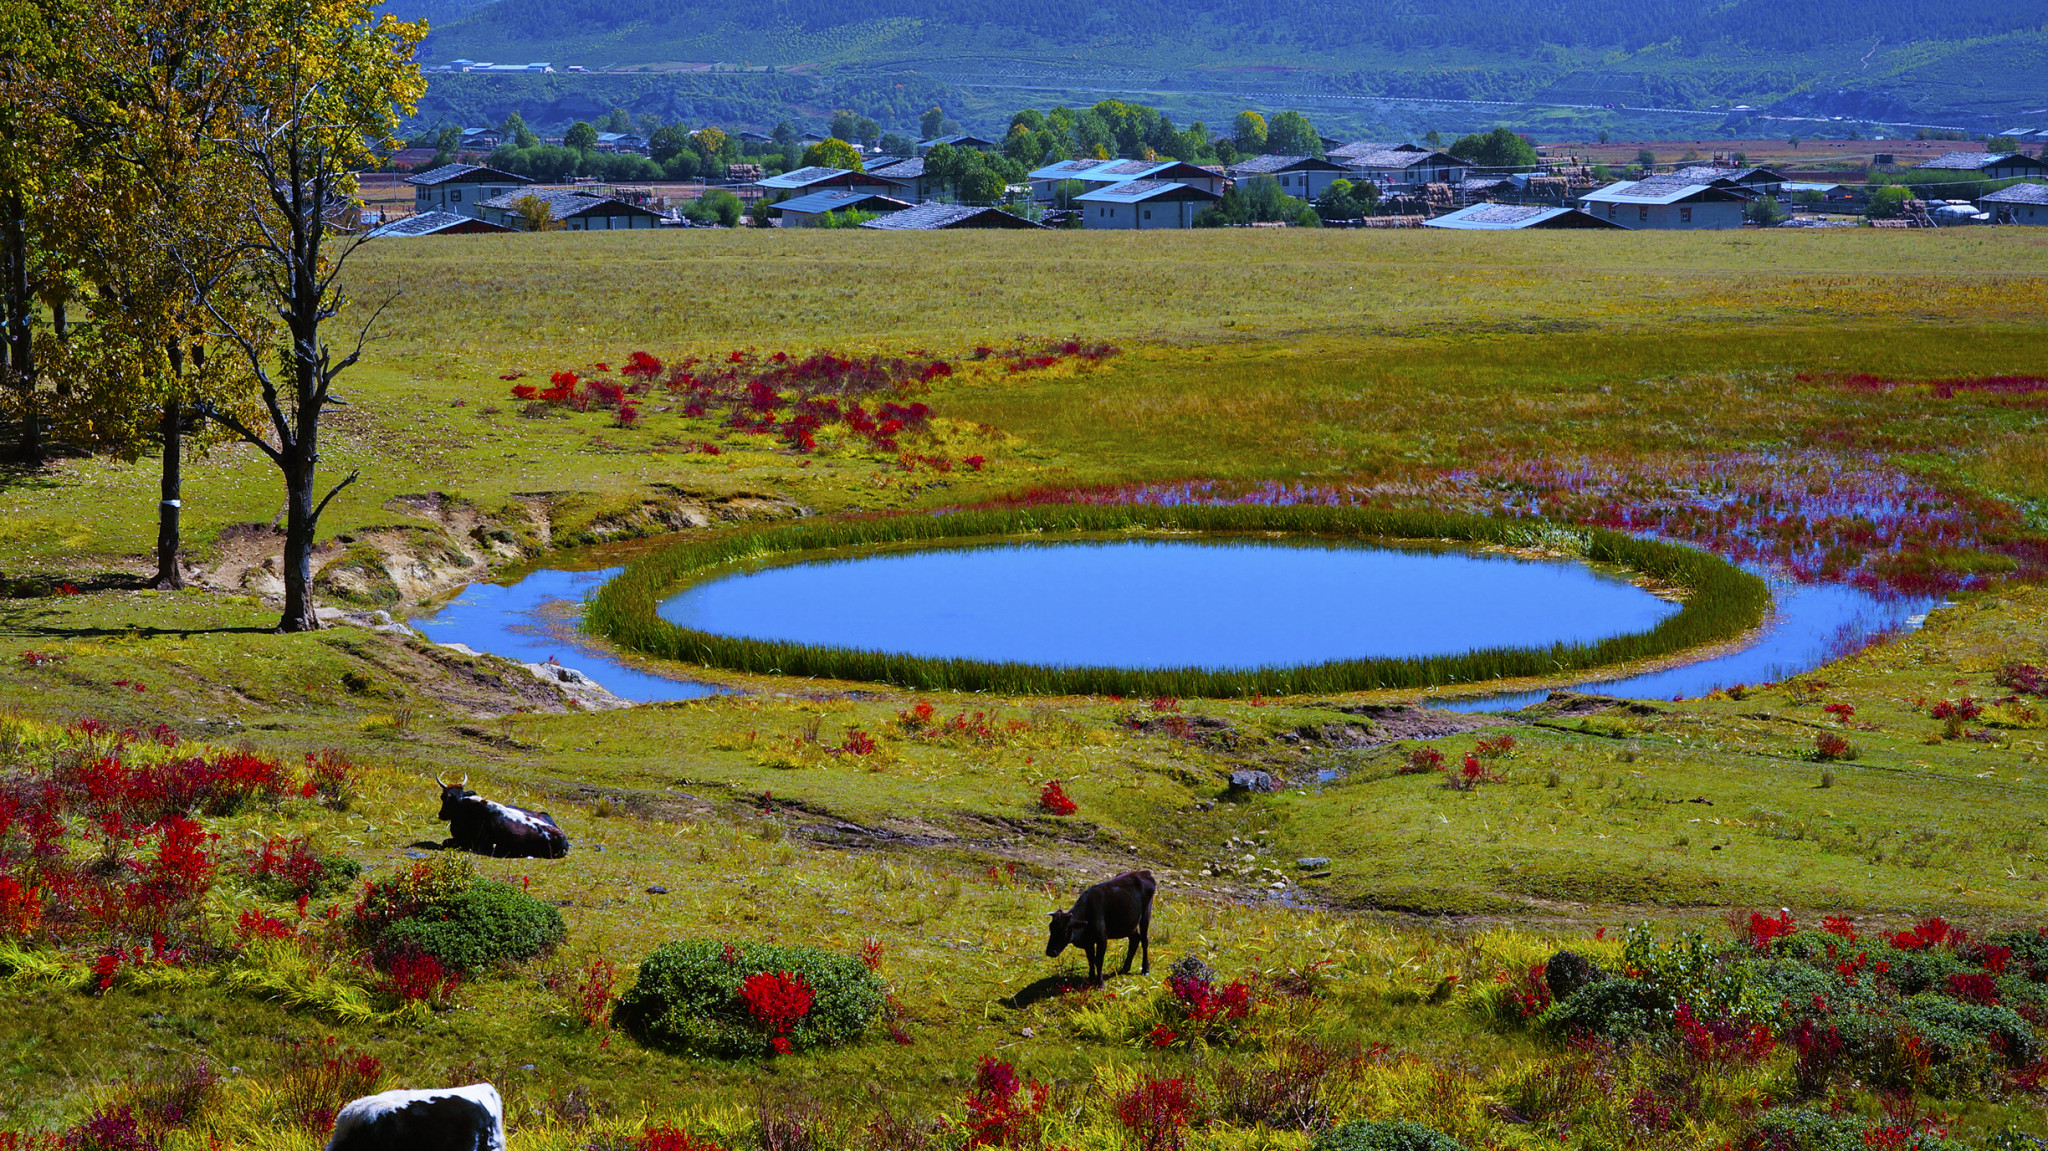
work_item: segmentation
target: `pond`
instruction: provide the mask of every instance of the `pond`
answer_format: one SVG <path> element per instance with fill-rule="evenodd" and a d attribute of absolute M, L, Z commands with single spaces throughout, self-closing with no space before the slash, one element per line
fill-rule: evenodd
<path fill-rule="evenodd" d="M 1545 648 L 1649 630 L 1679 609 L 1619 577 L 1578 564 L 1446 548 L 1306 540 L 1086 539 L 855 551 L 751 568 L 694 585 L 660 605 L 663 619 L 715 634 L 915 655 L 1064 666 L 1225 669 L 1312 664 L 1344 659 L 1455 654 L 1488 647 Z"/>
<path fill-rule="evenodd" d="M 622 569 L 616 566 L 593 567 L 589 559 L 572 555 L 517 576 L 508 584 L 474 583 L 432 613 L 409 621 L 436 642 L 452 642 L 526 662 L 542 662 L 551 656 L 582 670 L 619 696 L 641 702 L 694 698 L 717 692 L 716 686 L 648 670 L 577 630 L 583 600 Z M 1609 681 L 1584 680 L 1578 688 L 1634 698 L 1694 697 L 1738 684 L 1781 680 L 1820 665 L 1884 632 L 1915 629 L 1938 599 L 1885 600 L 1849 586 L 1773 583 L 1774 610 L 1762 634 L 1749 643 L 1679 667 Z M 908 613 L 902 588 L 889 587 L 875 600 L 838 599 L 839 614 L 867 613 L 879 621 Z M 1487 695 L 1437 704 L 1464 710 L 1507 710 L 1542 700 L 1547 691 Z M 1299 602 L 1293 589 L 1279 596 L 1269 588 L 1257 588 L 1248 598 Z M 1133 615 L 1154 615 L 1147 603 Z M 1091 587 L 1089 595 L 1117 593 Z"/>

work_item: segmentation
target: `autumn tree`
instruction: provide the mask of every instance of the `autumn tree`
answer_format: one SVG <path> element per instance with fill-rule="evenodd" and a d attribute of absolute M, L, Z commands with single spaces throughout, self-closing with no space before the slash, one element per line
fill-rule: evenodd
<path fill-rule="evenodd" d="M 1323 151 L 1320 137 L 1308 119 L 1301 112 L 1289 110 L 1277 114 L 1268 125 L 1265 150 L 1272 154 L 1322 157 Z"/>
<path fill-rule="evenodd" d="M 1264 117 L 1256 111 L 1246 110 L 1238 114 L 1233 121 L 1232 144 L 1238 153 L 1250 155 L 1261 154 L 1265 151 L 1268 137 L 1268 130 Z"/>
<path fill-rule="evenodd" d="M 514 201 L 513 208 L 518 218 L 520 231 L 542 232 L 562 229 L 562 223 L 554 217 L 552 205 L 538 195 L 528 194 Z"/>
<path fill-rule="evenodd" d="M 374 15 L 374 0 L 234 0 L 233 55 L 223 63 L 232 76 L 228 99 L 235 115 L 221 147 L 239 165 L 250 194 L 234 221 L 235 259 L 228 273 L 210 278 L 190 267 L 201 303 L 224 338 L 237 349 L 257 381 L 262 415 L 250 421 L 216 405 L 205 414 L 260 450 L 279 471 L 285 489 L 284 610 L 278 630 L 293 632 L 318 628 L 311 602 L 311 553 L 320 516 L 334 497 L 358 477 L 352 472 L 321 496 L 318 490 L 321 422 L 326 409 L 339 402 L 332 385 L 359 360 L 368 323 L 356 327 L 352 348 L 338 353 L 327 332 L 349 303 L 341 281 L 351 256 L 369 237 L 358 226 L 353 172 L 369 161 L 371 145 L 392 140 L 401 111 L 409 113 L 425 87 L 412 57 L 426 26 Z M 264 330 L 237 320 L 224 294 L 245 281 L 272 313 L 287 345 L 280 351 Z"/>
<path fill-rule="evenodd" d="M 832 138 L 811 145 L 803 154 L 802 161 L 804 166 L 820 166 L 848 170 L 856 172 L 864 171 L 863 160 L 854 146 L 843 140 Z"/>
<path fill-rule="evenodd" d="M 0 93 L 0 339 L 4 339 L 4 360 L 0 360 L 0 402 L 18 429 L 15 458 L 24 465 L 39 466 L 46 460 L 47 377 L 37 364 L 38 316 L 49 315 L 52 326 L 58 318 L 47 309 L 46 297 L 63 277 L 54 236 L 53 199 L 62 186 L 62 173 L 50 166 L 45 149 L 63 134 L 63 126 L 48 101 L 33 99 L 22 87 L 30 77 L 62 56 L 62 34 L 30 0 L 0 0 L 0 83 L 8 87 Z"/>

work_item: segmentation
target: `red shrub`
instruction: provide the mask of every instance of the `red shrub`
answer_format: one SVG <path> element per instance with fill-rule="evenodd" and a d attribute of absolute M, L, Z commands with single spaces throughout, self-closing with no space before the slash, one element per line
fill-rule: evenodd
<path fill-rule="evenodd" d="M 728 1151 L 724 1147 L 708 1139 L 700 1139 L 690 1134 L 687 1130 L 670 1126 L 646 1127 L 634 1146 L 636 1151 Z"/>
<path fill-rule="evenodd" d="M 262 939 L 279 940 L 292 938 L 296 933 L 296 926 L 252 909 L 240 912 L 235 929 L 236 937 L 246 943 Z"/>
<path fill-rule="evenodd" d="M 452 996 L 460 981 L 459 973 L 449 971 L 432 955 L 416 951 L 405 951 L 392 956 L 384 963 L 377 985 L 381 992 L 402 1003 L 425 1002 L 431 1005 L 443 1005 Z"/>
<path fill-rule="evenodd" d="M 884 945 L 877 939 L 870 938 L 863 940 L 860 951 L 860 958 L 863 964 L 871 971 L 879 971 L 884 951 Z"/>
<path fill-rule="evenodd" d="M 1995 975 L 1984 973 L 1971 974 L 1955 973 L 1948 977 L 1948 991 L 1951 996 L 1962 1001 L 1995 1007 L 1999 1002 L 1999 993 Z"/>
<path fill-rule="evenodd" d="M 317 753 L 307 753 L 305 758 L 311 790 L 321 804 L 335 810 L 346 810 L 358 796 L 361 782 L 361 770 L 344 752 L 330 748 Z"/>
<path fill-rule="evenodd" d="M 593 958 L 584 968 L 575 989 L 572 1004 L 579 1018 L 586 1028 L 609 1028 L 612 1004 L 617 998 L 616 988 L 617 974 L 616 964 L 602 958 Z"/>
<path fill-rule="evenodd" d="M 1788 910 L 1782 910 L 1777 917 L 1769 917 L 1753 912 L 1749 914 L 1745 934 L 1747 942 L 1757 951 L 1768 951 L 1775 939 L 1790 936 L 1796 932 L 1796 924 Z"/>
<path fill-rule="evenodd" d="M 906 730 L 915 732 L 931 726 L 935 712 L 933 705 L 927 701 L 919 701 L 910 708 L 899 712 L 896 719 Z"/>
<path fill-rule="evenodd" d="M 1539 1015 L 1553 1004 L 1554 998 L 1549 986 L 1547 976 L 1547 963 L 1540 962 L 1531 966 L 1517 983 L 1511 994 L 1518 1016 L 1524 1020 Z"/>
<path fill-rule="evenodd" d="M 1413 750 L 1396 770 L 1398 774 L 1417 774 L 1440 771 L 1444 763 L 1444 754 L 1434 747 L 1423 747 Z"/>
<path fill-rule="evenodd" d="M 296 898 L 318 893 L 327 878 L 327 864 L 302 837 L 273 835 L 266 838 L 261 850 L 245 849 L 249 873 L 266 892 L 278 898 Z"/>
<path fill-rule="evenodd" d="M 1058 780 L 1053 780 L 1045 784 L 1038 799 L 1038 803 L 1041 809 L 1055 816 L 1066 816 L 1074 814 L 1078 809 L 1078 805 L 1066 794 Z"/>
<path fill-rule="evenodd" d="M 1937 916 L 1923 921 L 1910 931 L 1895 933 L 1890 939 L 1890 943 L 1899 950 L 1916 951 L 1937 947 L 1953 939 L 1952 930 L 1945 920 Z"/>
<path fill-rule="evenodd" d="M 1838 702 L 1824 705 L 1823 711 L 1841 723 L 1848 724 L 1856 713 L 1856 709 L 1852 704 Z"/>
<path fill-rule="evenodd" d="M 1830 732 L 1816 733 L 1814 759 L 1824 762 L 1852 759 L 1854 750 L 1849 741 L 1843 736 Z"/>
<path fill-rule="evenodd" d="M 985 1056 L 978 1062 L 975 1086 L 965 1099 L 967 1147 L 1029 1147 L 1038 1145 L 1042 1114 L 1049 1094 L 1048 1086 L 1035 1080 L 1025 1084 L 1009 1063 Z"/>
<path fill-rule="evenodd" d="M 739 994 L 753 1019 L 778 1038 L 786 1036 L 811 1008 L 814 998 L 813 990 L 802 977 L 785 972 L 762 972 L 750 976 L 740 985 Z"/>
<path fill-rule="evenodd" d="M 0 938 L 17 939 L 29 936 L 40 927 L 44 903 L 42 890 L 32 883 L 26 884 L 12 876 L 0 875 Z"/>
<path fill-rule="evenodd" d="M 1140 1151 L 1176 1151 L 1185 1146 L 1188 1127 L 1199 1105 L 1199 1095 L 1195 1088 L 1181 1077 L 1157 1078 L 1147 1076 L 1117 1100 L 1116 1111 L 1119 1120 L 1134 1138 Z"/>
<path fill-rule="evenodd" d="M 323 1133 L 332 1128 L 336 1111 L 351 1100 L 374 1092 L 384 1073 L 381 1061 L 364 1051 L 340 1047 L 333 1037 L 317 1042 L 295 1041 L 286 1049 L 278 1088 L 286 1118 L 304 1128 Z"/>
<path fill-rule="evenodd" d="M 1827 933 L 1839 936 L 1852 943 L 1856 941 L 1859 937 L 1853 926 L 1853 922 L 1849 917 L 1835 916 L 1828 916 L 1824 918 L 1823 929 Z"/>
<path fill-rule="evenodd" d="M 1698 1020 L 1689 1004 L 1679 1003 L 1674 1011 L 1674 1024 L 1688 1052 L 1695 1058 L 1711 1064 L 1741 1063 L 1753 1064 L 1767 1057 L 1775 1050 L 1776 1042 L 1769 1027 L 1742 1017 L 1717 1017 L 1709 1021 Z"/>
<path fill-rule="evenodd" d="M 1518 742 L 1510 733 L 1478 740 L 1475 746 L 1475 752 L 1478 757 L 1485 759 L 1493 759 L 1502 757 L 1515 748 Z"/>
<path fill-rule="evenodd" d="M 1150 705 L 1150 710 L 1157 712 L 1169 712 L 1179 710 L 1180 703 L 1178 699 L 1170 697 L 1160 697 L 1154 699 Z"/>
<path fill-rule="evenodd" d="M 2011 663 L 2002 667 L 1995 677 L 1995 682 L 2016 692 L 2048 697 L 2048 674 L 2038 667 L 2029 664 Z"/>
<path fill-rule="evenodd" d="M 849 728 L 844 743 L 837 749 L 842 753 L 857 756 L 864 756 L 874 753 L 879 746 L 874 738 L 856 728 Z"/>

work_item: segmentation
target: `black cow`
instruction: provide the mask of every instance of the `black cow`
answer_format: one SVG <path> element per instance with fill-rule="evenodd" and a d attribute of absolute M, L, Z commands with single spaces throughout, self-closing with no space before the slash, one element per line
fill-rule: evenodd
<path fill-rule="evenodd" d="M 467 1086 L 434 1090 L 394 1090 L 352 1100 L 338 1112 L 326 1151 L 505 1151 L 502 1100 L 492 1084 L 480 1083 Z"/>
<path fill-rule="evenodd" d="M 442 802 L 438 818 L 450 824 L 449 846 L 486 856 L 562 858 L 569 852 L 568 838 L 548 813 L 531 811 L 491 801 L 466 788 L 466 774 L 461 784 L 449 785 L 437 777 L 442 790 Z"/>
<path fill-rule="evenodd" d="M 1128 938 L 1129 946 L 1120 974 L 1129 974 L 1132 961 L 1142 945 L 1145 954 L 1141 974 L 1149 974 L 1149 928 L 1156 883 L 1149 871 L 1127 872 L 1083 890 L 1070 911 L 1052 911 L 1046 955 L 1055 958 L 1070 944 L 1083 949 L 1088 958 L 1091 982 L 1099 987 L 1104 982 L 1104 966 L 1110 940 Z"/>

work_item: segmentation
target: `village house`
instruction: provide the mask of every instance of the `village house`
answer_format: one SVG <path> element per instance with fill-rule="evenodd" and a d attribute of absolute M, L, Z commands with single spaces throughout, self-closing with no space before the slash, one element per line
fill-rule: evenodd
<path fill-rule="evenodd" d="M 1233 165 L 1228 169 L 1229 176 L 1240 183 L 1259 176 L 1267 176 L 1275 179 L 1284 193 L 1300 199 L 1311 200 L 1321 197 L 1335 180 L 1345 177 L 1345 169 L 1339 164 L 1313 157 L 1280 155 L 1265 155 L 1248 159 Z"/>
<path fill-rule="evenodd" d="M 882 179 L 870 174 L 823 166 L 810 166 L 754 181 L 751 186 L 774 200 L 786 199 L 798 195 L 831 190 L 855 191 L 883 195 L 892 195 L 893 185 Z"/>
<path fill-rule="evenodd" d="M 892 188 L 891 195 L 916 204 L 932 199 L 940 190 L 936 179 L 927 175 L 924 157 L 884 159 L 869 167 L 866 174 L 886 182 Z"/>
<path fill-rule="evenodd" d="M 1954 172 L 1959 180 L 1978 179 L 1996 180 L 2048 176 L 2048 163 L 2023 153 L 1951 152 L 1918 164 L 1913 171 Z"/>
<path fill-rule="evenodd" d="M 466 152 L 489 153 L 501 145 L 504 139 L 503 134 L 499 129 L 488 127 L 461 128 L 459 150 Z"/>
<path fill-rule="evenodd" d="M 1474 165 L 1441 152 L 1423 150 L 1404 145 L 1381 149 L 1347 145 L 1328 157 L 1344 168 L 1343 175 L 1355 183 L 1370 182 L 1380 187 L 1383 192 L 1418 188 L 1431 183 L 1451 185 L 1461 183 Z"/>
<path fill-rule="evenodd" d="M 513 229 L 524 230 L 525 220 L 521 212 L 521 201 L 531 197 L 547 206 L 551 219 L 564 231 L 651 229 L 660 226 L 663 216 L 654 210 L 591 191 L 535 188 L 512 191 L 479 204 L 483 220 Z"/>
<path fill-rule="evenodd" d="M 1076 198 L 1076 203 L 1082 210 L 1084 227 L 1088 229 L 1158 229 L 1189 228 L 1200 211 L 1221 199 L 1220 194 L 1195 185 L 1160 179 L 1140 179 L 1093 190 Z"/>
<path fill-rule="evenodd" d="M 1623 225 L 1575 208 L 1487 203 L 1480 203 L 1425 221 L 1425 227 L 1459 230 L 1500 230 L 1586 228 L 1615 229 Z"/>
<path fill-rule="evenodd" d="M 634 133 L 599 132 L 596 137 L 595 150 L 606 153 L 625 153 L 646 155 L 649 150 L 649 144 L 645 137 Z"/>
<path fill-rule="evenodd" d="M 529 178 L 478 165 L 450 164 L 406 177 L 406 182 L 416 187 L 415 214 L 439 211 L 474 217 L 482 216 L 478 209 L 480 203 L 534 183 Z"/>
<path fill-rule="evenodd" d="M 442 211 L 434 211 L 402 218 L 375 228 L 367 233 L 367 238 L 406 238 L 447 235 L 508 233 L 514 229 L 473 217 Z"/>
<path fill-rule="evenodd" d="M 2048 184 L 2023 182 L 1979 198 L 1976 202 L 1977 209 L 1988 214 L 1990 223 L 2030 225 L 2048 225 Z"/>
<path fill-rule="evenodd" d="M 860 227 L 881 230 L 1019 229 L 1045 229 L 1043 225 L 994 207 L 926 203 L 864 222 Z"/>
<path fill-rule="evenodd" d="M 1748 192 L 1759 197 L 1766 195 L 1782 195 L 1788 178 L 1770 169 L 1759 167 L 1733 167 L 1694 165 L 1677 169 L 1671 175 L 1693 182 L 1725 187 Z"/>
<path fill-rule="evenodd" d="M 1724 229 L 1741 227 L 1750 198 L 1741 192 L 1666 176 L 1637 181 L 1621 181 L 1582 196 L 1579 204 L 1585 211 L 1633 229 Z"/>
<path fill-rule="evenodd" d="M 932 148 L 943 144 L 958 148 L 967 148 L 985 152 L 993 151 L 1000 147 L 998 142 L 967 134 L 952 134 L 919 141 L 914 145 L 919 156 L 927 153 Z"/>
<path fill-rule="evenodd" d="M 769 211 L 777 216 L 781 227 L 801 227 L 816 226 L 826 214 L 841 211 L 855 211 L 888 213 L 901 211 L 913 206 L 906 201 L 881 194 L 846 190 L 826 190 L 806 194 L 782 201 Z"/>
<path fill-rule="evenodd" d="M 1071 160 L 1045 166 L 1028 174 L 1032 197 L 1039 202 L 1052 202 L 1061 183 L 1075 180 L 1091 191 L 1137 180 L 1166 181 L 1197 187 L 1220 198 L 1228 179 L 1221 171 L 1174 160 Z"/>

